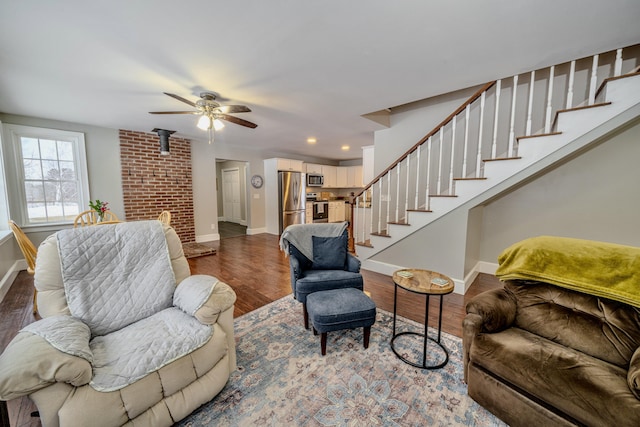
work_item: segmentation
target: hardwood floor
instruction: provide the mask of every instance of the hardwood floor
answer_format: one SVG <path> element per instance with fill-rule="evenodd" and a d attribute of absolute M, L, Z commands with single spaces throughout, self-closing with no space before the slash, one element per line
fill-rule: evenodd
<path fill-rule="evenodd" d="M 218 250 L 216 255 L 188 259 L 192 274 L 210 274 L 230 285 L 238 295 L 233 316 L 237 317 L 283 297 L 291 293 L 288 258 L 278 249 L 278 237 L 268 234 L 236 237 L 206 244 Z M 21 328 L 36 320 L 32 313 L 32 300 L 33 278 L 24 271 L 19 274 L 0 306 L 0 320 L 2 327 L 0 334 L 0 347 L 2 351 Z M 501 286 L 501 284 L 493 275 L 480 274 L 465 295 L 450 294 L 444 297 L 442 330 L 461 338 L 465 303 L 481 292 Z M 394 287 L 391 278 L 385 275 L 363 270 L 365 290 L 369 291 L 378 308 L 392 313 Z M 424 322 L 425 301 L 424 296 L 414 294 L 400 289 L 398 293 L 398 314 L 419 322 Z M 30 418 L 30 413 L 37 409 L 27 397 L 8 402 L 10 422 L 12 426 L 40 426 L 39 418 Z M 431 297 L 430 308 L 430 325 L 436 325 L 439 299 Z M 300 326 L 302 329 L 302 311 L 300 307 Z"/>

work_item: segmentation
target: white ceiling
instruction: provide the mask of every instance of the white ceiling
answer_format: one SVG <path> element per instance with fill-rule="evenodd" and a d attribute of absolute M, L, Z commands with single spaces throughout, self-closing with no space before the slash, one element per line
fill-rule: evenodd
<path fill-rule="evenodd" d="M 153 127 L 177 130 L 177 135 L 206 142 L 206 133 L 195 127 L 195 115 L 153 116 L 148 111 L 182 110 L 189 106 L 162 94 L 169 91 L 194 101 L 203 89 L 218 92 L 226 104 L 245 104 L 254 111 L 235 115 L 258 124 L 256 130 L 230 124 L 215 136 L 218 143 L 339 160 L 362 157 L 360 147 L 373 144 L 373 131 L 382 128 L 361 115 L 537 68 L 640 42 L 640 0 L 407 0 L 401 1 L 359 0 L 60 0 L 0 0 L 0 112 L 115 128 L 149 132 Z M 310 135 L 319 140 L 314 147 L 305 142 Z M 352 146 L 348 152 L 340 151 L 343 144 Z"/>

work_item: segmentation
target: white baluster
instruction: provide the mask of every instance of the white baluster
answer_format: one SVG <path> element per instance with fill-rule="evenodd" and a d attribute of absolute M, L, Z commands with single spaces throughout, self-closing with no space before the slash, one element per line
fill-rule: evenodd
<path fill-rule="evenodd" d="M 499 108 L 499 104 L 501 89 L 501 80 L 498 80 L 496 86 L 496 91 L 495 112 L 494 123 L 493 134 L 492 149 L 491 154 L 492 158 L 496 158 L 497 154 L 497 148 L 498 126 Z"/>
<path fill-rule="evenodd" d="M 532 117 L 533 99 L 534 93 L 535 75 L 535 71 L 531 71 L 528 106 L 527 119 L 525 135 L 531 135 L 532 123 Z"/>
<path fill-rule="evenodd" d="M 592 67 L 590 84 L 589 93 L 589 98 L 588 105 L 593 105 L 595 102 L 595 96 L 597 81 L 597 71 L 599 55 L 595 54 L 593 58 L 593 62 Z"/>
<path fill-rule="evenodd" d="M 425 198 L 425 210 L 430 210 L 430 181 L 431 183 L 430 177 L 431 163 L 432 141 L 431 135 L 428 139 L 427 148 L 427 168 L 426 175 Z"/>
<path fill-rule="evenodd" d="M 454 116 L 452 123 L 452 131 L 451 144 L 450 153 L 451 153 L 450 157 L 449 180 L 449 194 L 452 195 L 455 193 L 453 188 L 454 182 L 453 177 L 454 179 L 454 164 L 455 142 L 457 117 L 458 116 Z"/>
<path fill-rule="evenodd" d="M 555 66 L 550 66 L 550 72 L 548 88 L 547 101 L 546 115 L 545 124 L 545 133 L 551 133 L 551 127 L 552 105 L 553 88 L 554 76 Z"/>
<path fill-rule="evenodd" d="M 369 236 L 369 240 L 372 232 L 373 234 L 374 213 L 374 206 L 373 202 L 374 198 L 375 185 L 371 185 L 371 195 L 369 205 L 370 214 L 369 233 L 368 238 Z M 380 198 L 380 194 L 378 198 L 379 200 Z"/>
<path fill-rule="evenodd" d="M 442 168 L 443 146 L 443 134 L 444 126 L 439 130 L 440 134 L 439 140 L 440 144 L 439 157 L 438 165 L 437 182 L 437 193 L 435 194 L 441 194 L 441 184 Z"/>
<path fill-rule="evenodd" d="M 479 127 L 477 151 L 476 166 L 476 171 L 475 176 L 480 179 L 481 175 L 482 150 L 483 131 L 484 113 L 485 103 L 485 99 L 486 91 L 481 94 L 480 103 L 480 110 Z"/>
<path fill-rule="evenodd" d="M 385 227 L 387 230 L 387 235 L 389 226 L 388 223 L 390 222 L 390 218 L 391 192 L 391 172 L 390 170 L 387 174 L 388 179 L 387 180 L 387 210 L 386 214 Z"/>
<path fill-rule="evenodd" d="M 383 177 L 381 177 L 379 181 L 379 196 L 378 201 L 379 199 L 378 208 L 378 226 L 377 231 L 381 233 L 382 227 L 382 202 L 383 196 L 382 198 L 383 192 Z"/>
<path fill-rule="evenodd" d="M 361 225 L 360 226 L 359 210 L 359 206 L 360 196 L 359 196 L 354 200 L 355 202 L 355 207 L 354 218 L 352 219 L 354 232 L 354 243 L 358 242 L 357 238 L 358 234 L 358 230 L 360 229 Z M 364 219 L 362 222 L 362 229 L 364 233 Z"/>
<path fill-rule="evenodd" d="M 395 198 L 396 196 L 395 217 L 395 222 L 399 221 L 400 193 L 400 184 L 401 166 L 402 162 L 401 161 L 397 164 L 396 169 L 396 191 Z"/>
<path fill-rule="evenodd" d="M 420 166 L 420 156 L 421 150 L 423 145 L 421 145 L 417 148 L 416 169 L 416 179 L 415 194 L 414 209 L 418 209 L 419 203 L 419 188 Z"/>
<path fill-rule="evenodd" d="M 405 210 L 404 208 L 405 216 L 405 221 L 408 222 L 409 197 L 410 177 L 410 162 L 411 152 L 407 157 L 406 179 L 405 203 Z"/>
<path fill-rule="evenodd" d="M 576 61 L 574 60 L 575 61 L 571 61 L 569 77 L 568 86 L 566 109 L 570 109 L 573 108 L 573 91 L 575 76 L 575 69 Z"/>
<path fill-rule="evenodd" d="M 470 104 L 467 104 L 465 111 L 465 122 L 464 141 L 463 156 L 462 177 L 467 177 L 467 157 L 468 157 L 467 153 L 468 147 L 469 125 Z"/>
<path fill-rule="evenodd" d="M 515 134 L 515 123 L 516 103 L 517 89 L 518 79 L 518 75 L 513 76 L 512 102 L 511 109 L 510 126 L 509 130 L 508 153 L 508 157 L 513 157 L 514 152 Z"/>
<path fill-rule="evenodd" d="M 361 230 L 361 242 L 365 242 L 366 224 L 366 209 L 364 208 L 366 205 L 366 189 L 365 192 L 355 200 L 355 211 L 356 209 L 355 217 L 360 219 L 359 214 L 362 209 L 362 221 L 361 225 L 357 224 L 359 229 Z M 362 204 L 362 208 L 361 210 L 360 204 Z M 355 239 L 356 243 L 359 240 Z M 358 234 L 354 232 L 355 236 Z"/>
<path fill-rule="evenodd" d="M 622 70 L 623 60 L 622 55 L 623 49 L 617 49 L 616 53 L 616 57 L 614 69 L 614 77 L 618 77 L 622 74 Z"/>

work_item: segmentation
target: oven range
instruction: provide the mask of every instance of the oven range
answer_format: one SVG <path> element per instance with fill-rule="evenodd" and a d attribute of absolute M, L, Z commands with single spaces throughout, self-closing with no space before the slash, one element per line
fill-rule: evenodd
<path fill-rule="evenodd" d="M 319 200 L 318 193 L 307 193 L 306 200 L 313 203 L 313 223 L 323 223 L 328 222 L 328 202 L 324 200 Z"/>

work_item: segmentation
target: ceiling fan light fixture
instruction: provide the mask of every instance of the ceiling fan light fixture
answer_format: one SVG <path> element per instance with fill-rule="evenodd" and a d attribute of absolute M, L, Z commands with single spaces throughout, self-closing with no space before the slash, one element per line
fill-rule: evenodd
<path fill-rule="evenodd" d="M 225 124 L 219 119 L 217 118 L 213 120 L 213 126 L 214 130 L 218 131 L 224 128 L 225 126 Z"/>
<path fill-rule="evenodd" d="M 211 116 L 210 118 L 207 114 L 203 114 L 199 119 L 197 123 L 197 127 L 202 130 L 207 130 L 211 128 L 212 124 Z"/>

